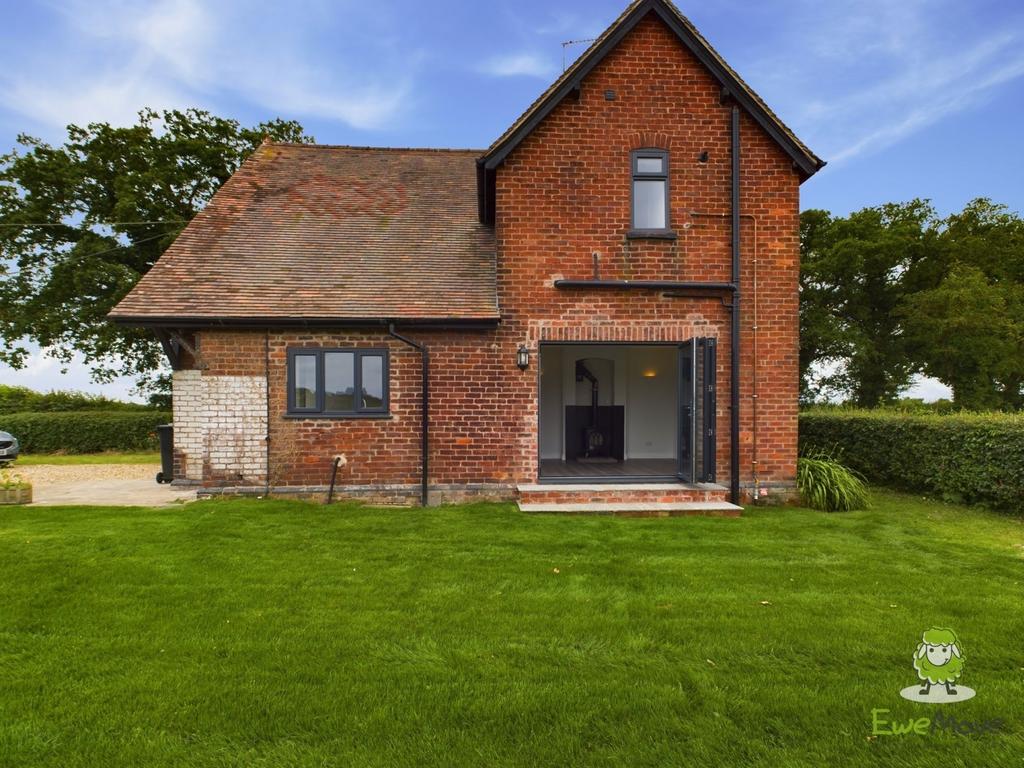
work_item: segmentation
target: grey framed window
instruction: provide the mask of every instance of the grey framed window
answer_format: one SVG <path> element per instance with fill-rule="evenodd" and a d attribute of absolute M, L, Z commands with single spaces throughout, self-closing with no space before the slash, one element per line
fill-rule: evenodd
<path fill-rule="evenodd" d="M 631 152 L 632 172 L 632 214 L 631 231 L 636 234 L 651 233 L 659 234 L 669 232 L 669 159 L 667 150 L 643 149 Z"/>
<path fill-rule="evenodd" d="M 389 411 L 389 357 L 387 349 L 344 349 L 297 348 L 288 350 L 288 414 L 307 416 L 366 417 L 387 415 Z"/>

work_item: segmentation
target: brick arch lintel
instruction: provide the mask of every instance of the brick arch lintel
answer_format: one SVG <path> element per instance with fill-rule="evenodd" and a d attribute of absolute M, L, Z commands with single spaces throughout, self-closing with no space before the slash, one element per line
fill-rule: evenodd
<path fill-rule="evenodd" d="M 598 318 L 591 320 L 556 320 L 534 321 L 529 324 L 529 340 L 532 347 L 540 342 L 557 341 L 651 343 L 682 342 L 695 337 L 718 337 L 718 326 L 697 313 L 687 315 L 685 321 L 666 324 L 652 324 L 646 321 L 626 322 L 619 320 L 612 321 Z"/>
<path fill-rule="evenodd" d="M 627 142 L 630 150 L 645 149 L 659 149 L 667 151 L 671 151 L 671 140 L 669 134 L 665 132 L 653 131 L 638 131 L 630 133 L 627 137 Z"/>

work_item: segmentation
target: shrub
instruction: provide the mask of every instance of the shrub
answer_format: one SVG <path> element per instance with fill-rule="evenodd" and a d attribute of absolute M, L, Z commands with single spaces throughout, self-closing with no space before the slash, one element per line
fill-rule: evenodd
<path fill-rule="evenodd" d="M 119 401 L 101 396 L 71 391 L 52 391 L 44 394 L 22 386 L 0 385 L 0 414 L 26 413 L 30 412 L 97 411 L 124 411 L 139 412 L 159 410 L 150 405 Z"/>
<path fill-rule="evenodd" d="M 7 468 L 0 468 L 0 490 L 19 490 L 32 487 L 30 482 L 26 480 L 19 475 Z"/>
<path fill-rule="evenodd" d="M 106 451 L 143 451 L 154 450 L 158 444 L 155 432 L 156 425 L 171 422 L 171 413 L 164 411 L 75 411 L 67 412 L 23 413 L 0 415 L 0 430 L 9 432 L 19 440 L 23 453 L 92 453 Z"/>
<path fill-rule="evenodd" d="M 948 501 L 985 504 L 998 508 L 1020 512 L 1024 504 L 1024 415 L 996 413 L 925 414 L 880 410 L 830 409 L 806 411 L 800 415 L 800 441 L 804 451 L 839 451 L 845 464 L 859 472 L 871 482 L 903 490 L 932 493 Z"/>
<path fill-rule="evenodd" d="M 812 508 L 828 512 L 847 511 L 868 508 L 868 494 L 863 478 L 857 473 L 844 466 L 829 455 L 822 452 L 815 452 L 810 455 L 799 458 L 797 466 L 797 484 L 803 503 Z"/>

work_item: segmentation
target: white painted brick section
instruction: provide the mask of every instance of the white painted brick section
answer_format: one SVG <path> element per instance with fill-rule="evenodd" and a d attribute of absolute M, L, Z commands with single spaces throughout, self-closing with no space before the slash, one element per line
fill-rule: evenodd
<path fill-rule="evenodd" d="M 183 471 L 186 478 L 193 480 L 202 480 L 204 447 L 205 441 L 203 419 L 204 388 L 201 373 L 197 370 L 174 371 L 173 378 L 173 417 L 175 450 L 184 455 Z"/>
<path fill-rule="evenodd" d="M 223 479 L 255 484 L 265 482 L 267 474 L 266 453 L 267 419 L 266 414 L 267 385 L 265 378 L 249 376 L 211 376 L 193 370 L 175 372 L 173 378 L 173 409 L 175 448 L 183 455 L 185 477 L 192 480 Z M 204 476 L 204 467 L 210 476 Z"/>

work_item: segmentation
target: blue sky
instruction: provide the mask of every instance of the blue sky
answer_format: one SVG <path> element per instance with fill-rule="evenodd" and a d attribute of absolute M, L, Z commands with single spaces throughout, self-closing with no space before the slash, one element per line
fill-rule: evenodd
<path fill-rule="evenodd" d="M 321 143 L 409 146 L 485 147 L 562 71 L 562 41 L 593 37 L 620 13 L 626 0 L 493 0 L 489 2 L 304 0 L 281 3 L 187 0 L 26 2 L 3 0 L 0 33 L 0 152 L 9 149 L 20 131 L 59 143 L 65 123 L 97 120 L 129 124 L 139 107 L 200 107 L 250 123 L 276 116 L 299 119 Z M 679 6 L 732 65 L 830 166 L 803 186 L 803 207 L 824 207 L 840 214 L 885 201 L 931 197 L 941 212 L 957 210 L 973 197 L 985 195 L 1024 211 L 1024 155 L 1019 146 L 1024 106 L 1024 3 L 986 0 L 707 0 L 683 2 Z M 63 377 L 57 364 L 38 354 L 26 373 L 0 368 L 0 380 L 42 388 L 72 387 L 97 391 L 79 365 Z M 102 390 L 120 396 L 131 382 L 119 382 Z M 586 46 L 570 47 L 569 60 Z"/>

